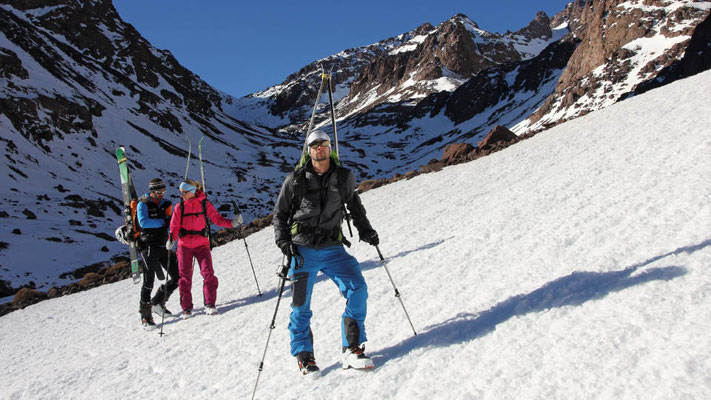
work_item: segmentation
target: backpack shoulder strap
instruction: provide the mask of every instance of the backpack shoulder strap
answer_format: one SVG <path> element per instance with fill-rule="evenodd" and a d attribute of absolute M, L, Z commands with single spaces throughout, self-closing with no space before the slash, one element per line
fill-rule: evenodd
<path fill-rule="evenodd" d="M 339 165 L 336 170 L 337 176 L 337 185 L 341 199 L 343 203 L 347 202 L 347 197 L 348 189 L 346 186 L 348 179 L 348 170 L 345 168 Z"/>
<path fill-rule="evenodd" d="M 180 222 L 180 227 L 178 228 L 181 228 L 183 223 L 185 213 L 184 212 L 184 207 L 185 205 L 183 200 L 181 196 L 180 205 L 180 217 L 181 215 Z"/>
<path fill-rule="evenodd" d="M 207 213 L 206 207 L 207 199 L 208 198 L 204 198 L 201 202 L 202 208 L 202 213 L 204 216 L 206 222 L 206 226 L 209 227 L 210 223 Z"/>
<path fill-rule="evenodd" d="M 298 169 L 294 172 L 293 179 L 293 199 L 299 198 L 305 196 L 307 191 L 306 176 L 306 169 L 303 167 Z"/>
<path fill-rule="evenodd" d="M 301 198 L 305 196 L 307 192 L 306 174 L 305 167 L 301 167 L 295 171 L 293 175 L 292 190 L 292 204 L 299 204 Z"/>
<path fill-rule="evenodd" d="M 202 208 L 205 220 L 205 227 L 203 231 L 203 235 L 207 237 L 209 241 L 210 245 L 210 249 L 212 250 L 213 246 L 212 241 L 211 228 L 211 224 L 207 214 L 206 206 L 207 202 L 207 198 L 205 197 L 202 201 Z"/>

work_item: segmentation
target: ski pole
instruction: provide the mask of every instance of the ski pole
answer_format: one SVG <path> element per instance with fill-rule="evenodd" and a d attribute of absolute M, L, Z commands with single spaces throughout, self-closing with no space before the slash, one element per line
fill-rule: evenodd
<path fill-rule="evenodd" d="M 387 267 L 386 262 L 378 246 L 374 246 L 378 253 L 382 266 L 384 267 L 387 274 L 394 289 L 395 293 L 395 297 L 398 298 L 402 306 L 406 316 L 412 328 L 413 332 L 416 337 L 417 334 L 413 324 L 403 302 L 399 292 Z"/>
<path fill-rule="evenodd" d="M 324 85 L 324 74 L 322 74 L 322 80 L 320 85 L 318 91 L 315 102 L 312 112 L 307 130 L 305 139 L 307 138 L 310 131 L 311 131 L 313 124 L 316 112 L 323 89 Z M 302 151 L 302 154 L 307 152 L 307 145 L 305 140 Z M 323 72 L 323 66 L 321 66 L 322 70 Z"/>
<path fill-rule="evenodd" d="M 329 74 L 324 74 L 324 79 L 328 84 L 328 91 L 330 107 L 330 112 L 335 142 L 336 157 L 340 160 L 337 129 L 336 126 L 335 114 L 333 97 L 332 92 L 332 81 L 330 71 Z"/>
<path fill-rule="evenodd" d="M 201 146 L 204 139 L 204 136 L 202 136 L 199 141 L 198 146 L 199 160 L 202 185 L 202 189 L 205 194 L 207 194 L 207 191 L 205 183 L 204 172 L 203 168 L 202 155 Z"/>
<path fill-rule="evenodd" d="M 170 267 L 172 255 L 170 249 L 166 249 L 168 253 L 167 267 L 166 274 L 166 279 L 163 288 L 163 301 L 161 305 L 162 311 L 161 325 L 161 329 L 159 333 L 160 337 L 162 337 L 164 333 L 163 334 L 163 329 L 166 310 L 165 306 L 166 298 L 167 298 L 168 282 L 170 274 Z"/>
<path fill-rule="evenodd" d="M 260 290 L 256 274 L 248 247 L 248 245 L 246 241 L 246 237 L 242 229 L 242 227 L 240 223 L 239 229 L 240 235 L 241 235 L 244 242 L 245 247 L 253 274 L 258 291 L 258 296 L 261 296 L 262 294 Z M 235 201 L 232 201 L 233 207 L 236 213 L 240 214 L 239 209 Z"/>
<path fill-rule="evenodd" d="M 191 153 L 191 141 L 189 136 L 187 136 L 189 147 L 187 159 L 186 168 L 184 178 L 184 180 L 187 179 L 188 171 L 190 163 Z"/>
<path fill-rule="evenodd" d="M 252 396 L 252 400 L 254 400 L 256 393 L 257 387 L 262 370 L 263 370 L 264 362 L 266 356 L 269 343 L 272 332 L 275 328 L 275 322 L 277 315 L 280 303 L 284 289 L 285 283 L 288 279 L 287 275 L 291 261 L 291 257 L 287 257 L 287 264 L 282 264 L 280 270 L 277 274 L 281 280 L 276 306 L 274 312 L 273 317 L 269 326 L 269 332 L 263 355 L 258 368 L 258 373 L 253 392 Z M 285 259 L 283 257 L 282 261 Z"/>
<path fill-rule="evenodd" d="M 333 130 L 335 141 L 336 154 L 336 158 L 340 160 L 338 141 L 338 137 L 335 116 L 334 104 L 332 92 L 332 78 L 331 73 L 325 73 L 325 69 L 322 75 L 322 81 L 328 85 L 328 92 L 330 109 L 330 113 Z M 353 234 L 350 222 L 350 215 L 347 210 L 344 203 L 343 206 L 343 210 L 344 214 L 347 224 L 350 236 L 353 237 Z"/>
<path fill-rule="evenodd" d="M 350 214 L 346 208 L 346 205 L 344 204 L 343 203 L 342 208 L 343 212 L 346 220 L 349 233 L 351 238 L 353 237 L 353 234 L 350 222 L 351 218 Z"/>

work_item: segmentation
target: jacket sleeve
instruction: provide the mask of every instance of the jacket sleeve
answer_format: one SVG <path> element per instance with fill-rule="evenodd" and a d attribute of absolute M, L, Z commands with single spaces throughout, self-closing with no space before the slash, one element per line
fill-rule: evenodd
<path fill-rule="evenodd" d="M 356 185 L 355 178 L 350 170 L 347 173 L 345 192 L 346 196 L 345 202 L 350 213 L 354 224 L 360 236 L 361 237 L 374 230 L 373 229 L 366 215 L 366 211 L 356 190 Z"/>
<path fill-rule="evenodd" d="M 228 219 L 221 216 L 210 201 L 207 201 L 205 205 L 206 206 L 206 210 L 208 217 L 212 223 L 225 228 L 231 228 L 232 226 L 231 220 Z"/>
<path fill-rule="evenodd" d="M 284 182 L 275 205 L 273 222 L 275 235 L 275 242 L 279 248 L 285 243 L 291 241 L 291 235 L 289 226 L 288 226 L 292 211 L 293 193 L 293 184 L 294 174 L 292 173 L 287 176 Z"/>
<path fill-rule="evenodd" d="M 155 219 L 149 218 L 148 207 L 144 201 L 139 201 L 137 205 L 137 214 L 138 222 L 141 228 L 148 229 L 162 228 L 164 225 L 164 219 Z"/>
<path fill-rule="evenodd" d="M 169 238 L 175 242 L 179 236 L 179 232 L 181 224 L 181 215 L 180 210 L 181 204 L 177 204 L 174 208 L 170 222 L 170 227 Z"/>

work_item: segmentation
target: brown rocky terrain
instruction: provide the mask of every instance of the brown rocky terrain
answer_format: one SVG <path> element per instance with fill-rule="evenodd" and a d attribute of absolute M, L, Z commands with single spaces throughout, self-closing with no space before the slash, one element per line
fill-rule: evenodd
<path fill-rule="evenodd" d="M 653 37 L 670 38 L 692 36 L 698 24 L 708 17 L 709 9 L 695 8 L 693 3 L 678 7 L 668 7 L 672 2 L 664 0 L 648 0 L 629 8 L 630 3 L 623 0 L 591 1 L 570 3 L 564 11 L 553 18 L 557 23 L 569 19 L 572 33 L 580 39 L 580 44 L 572 55 L 554 92 L 543 105 L 530 118 L 530 122 L 547 121 L 546 126 L 557 124 L 584 114 L 623 98 L 625 93 L 634 91 L 636 87 L 625 87 L 628 81 L 650 82 L 656 79 L 659 71 L 669 67 L 682 57 L 690 43 L 690 39 L 675 44 L 662 54 L 658 54 L 645 62 L 636 77 L 630 75 L 638 66 L 631 62 L 641 47 L 631 48 L 627 45 L 634 40 Z M 559 114 L 564 110 L 568 110 L 565 117 L 551 120 L 553 114 Z M 613 95 L 620 90 L 621 94 Z"/>

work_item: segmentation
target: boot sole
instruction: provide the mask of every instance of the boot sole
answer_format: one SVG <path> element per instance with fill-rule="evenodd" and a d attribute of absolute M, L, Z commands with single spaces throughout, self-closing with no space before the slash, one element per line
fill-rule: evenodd
<path fill-rule="evenodd" d="M 345 364 L 343 362 L 341 368 L 345 370 L 349 369 L 362 370 L 370 370 L 374 369 L 375 365 L 374 364 L 366 365 L 361 367 L 357 367 L 350 364 Z"/>
<path fill-rule="evenodd" d="M 321 375 L 321 370 L 305 374 L 301 374 L 304 379 L 316 379 L 320 377 Z"/>

